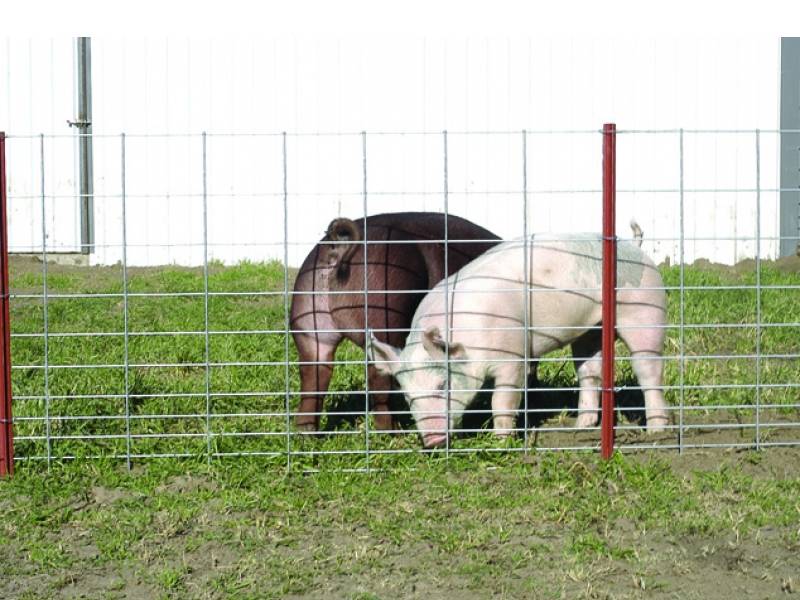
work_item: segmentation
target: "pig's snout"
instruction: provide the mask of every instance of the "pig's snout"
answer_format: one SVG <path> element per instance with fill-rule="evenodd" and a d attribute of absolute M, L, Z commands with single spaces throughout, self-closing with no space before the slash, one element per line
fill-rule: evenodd
<path fill-rule="evenodd" d="M 447 438 L 447 421 L 445 417 L 432 416 L 422 419 L 418 426 L 421 433 L 424 448 L 437 448 L 445 445 Z"/>
<path fill-rule="evenodd" d="M 432 433 L 430 434 L 423 434 L 423 444 L 426 449 L 433 449 L 442 447 L 446 445 L 447 436 L 446 433 Z"/>

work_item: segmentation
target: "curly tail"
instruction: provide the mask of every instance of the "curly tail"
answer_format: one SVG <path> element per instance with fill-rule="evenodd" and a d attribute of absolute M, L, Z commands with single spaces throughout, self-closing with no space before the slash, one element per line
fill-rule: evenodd
<path fill-rule="evenodd" d="M 326 236 L 330 241 L 339 242 L 328 246 L 328 265 L 336 269 L 337 277 L 341 279 L 345 279 L 349 276 L 350 266 L 350 261 L 357 248 L 357 242 L 361 241 L 361 235 L 354 221 L 347 218 L 337 218 L 330 223 L 327 229 Z"/>
<path fill-rule="evenodd" d="M 631 219 L 630 224 L 633 234 L 634 238 L 633 238 L 638 247 L 642 247 L 643 233 L 641 228 L 635 219 Z"/>

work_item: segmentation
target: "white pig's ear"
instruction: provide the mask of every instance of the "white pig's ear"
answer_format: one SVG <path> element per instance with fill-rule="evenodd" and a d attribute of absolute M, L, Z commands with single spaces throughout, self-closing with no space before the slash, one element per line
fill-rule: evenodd
<path fill-rule="evenodd" d="M 367 354 L 369 362 L 374 366 L 379 373 L 392 376 L 400 366 L 400 354 L 398 349 L 386 343 L 379 341 L 370 330 L 367 345 Z"/>
<path fill-rule="evenodd" d="M 435 326 L 431 326 L 424 331 L 422 340 L 424 348 L 431 357 L 435 360 L 445 360 L 448 354 L 447 349 L 447 344 L 440 334 L 439 328 Z M 449 354 L 450 358 L 463 358 L 465 354 L 463 343 L 451 343 L 449 347 Z"/>

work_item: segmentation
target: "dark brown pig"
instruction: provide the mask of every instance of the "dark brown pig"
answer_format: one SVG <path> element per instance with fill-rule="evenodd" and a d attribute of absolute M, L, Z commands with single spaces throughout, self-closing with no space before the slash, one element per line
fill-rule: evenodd
<path fill-rule="evenodd" d="M 429 289 L 499 242 L 499 237 L 487 230 L 460 217 L 448 216 L 445 237 L 445 215 L 440 213 L 408 212 L 367 216 L 367 266 L 368 326 L 382 342 L 403 347 L 416 308 Z M 301 399 L 295 423 L 300 430 L 317 430 L 325 396 L 331 379 L 336 348 L 346 337 L 363 348 L 365 344 L 364 249 L 364 219 L 353 220 L 340 218 L 331 222 L 325 235 L 304 260 L 295 282 L 291 310 L 291 326 L 301 365 Z M 377 429 L 392 428 L 392 419 L 388 411 L 388 392 L 391 387 L 391 378 L 381 374 L 370 364 L 368 372 L 369 395 Z M 444 238 L 449 239 L 446 272 Z"/>

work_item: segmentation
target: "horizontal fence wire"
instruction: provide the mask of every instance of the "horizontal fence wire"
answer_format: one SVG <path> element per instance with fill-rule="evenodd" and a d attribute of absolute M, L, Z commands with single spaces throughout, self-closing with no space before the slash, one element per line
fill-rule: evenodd
<path fill-rule="evenodd" d="M 378 130 L 362 131 L 319 131 L 243 132 L 129 132 L 125 134 L 129 139 L 142 138 L 188 138 L 201 139 L 204 135 L 208 137 L 251 138 L 266 137 L 278 139 L 286 137 L 350 137 L 359 139 L 363 136 L 390 136 L 394 137 L 417 136 L 442 137 L 442 130 L 418 131 L 384 131 Z M 615 129 L 617 135 L 643 135 L 648 134 L 676 136 L 680 134 L 703 134 L 715 136 L 733 134 L 755 135 L 756 129 Z M 580 135 L 602 135 L 603 129 L 524 129 L 525 136 Z M 522 130 L 448 130 L 448 135 L 455 136 L 519 136 Z M 81 137 L 91 137 L 95 139 L 118 139 L 121 134 L 109 133 L 72 133 L 68 134 L 47 134 L 49 139 L 77 139 Z M 800 129 L 757 129 L 762 134 L 800 134 Z M 6 139 L 38 139 L 42 133 L 12 134 L 6 133 Z"/>
<path fill-rule="evenodd" d="M 538 308 L 554 301 L 565 314 L 578 297 L 599 305 L 600 282 L 574 265 L 600 265 L 591 244 L 599 240 L 600 172 L 579 173 L 574 187 L 542 179 L 543 151 L 560 142 L 599 163 L 602 130 L 397 132 L 161 133 L 91 134 L 111 145 L 94 205 L 106 228 L 87 263 L 70 264 L 76 248 L 65 226 L 80 195 L 52 175 L 73 157 L 50 150 L 81 135 L 9 135 L 10 293 L 15 461 L 49 465 L 62 460 L 119 459 L 129 468 L 135 460 L 203 457 L 207 460 L 253 457 L 277 469 L 363 471 L 413 466 L 414 457 L 487 455 L 599 449 L 599 344 L 600 321 L 551 322 Z M 800 134 L 800 130 L 621 130 L 616 130 L 618 159 L 617 213 L 639 219 L 644 232 L 642 249 L 658 278 L 646 283 L 617 282 L 618 302 L 634 304 L 665 297 L 664 320 L 617 322 L 615 445 L 622 451 L 787 447 L 800 445 L 800 357 L 796 342 L 800 327 L 800 263 L 796 257 L 777 257 L 777 244 L 800 236 L 778 234 L 778 197 L 799 190 L 781 187 L 768 136 Z M 142 180 L 142 147 L 158 155 L 156 145 L 186 139 L 191 168 L 168 161 L 184 188 L 153 192 Z M 514 259 L 498 259 L 473 277 L 462 254 L 499 241 L 481 227 L 499 222 L 494 213 L 503 213 L 508 252 L 524 257 L 514 277 L 481 287 L 480 282 L 512 267 Z M 269 151 L 261 162 L 271 186 L 220 185 L 220 170 L 232 169 L 247 179 L 252 162 L 230 165 L 219 144 L 251 142 Z M 447 224 L 438 232 L 422 217 L 392 225 L 374 218 L 419 202 Z M 549 243 L 572 248 L 562 270 L 544 282 L 539 260 Z M 739 144 L 735 158 L 722 153 L 710 167 L 690 145 L 700 139 Z M 380 164 L 389 155 L 401 171 L 418 159 L 424 181 L 398 186 Z M 353 141 L 336 156 L 302 154 L 295 144 L 329 139 Z M 233 216 L 264 227 L 260 238 L 220 227 L 232 213 L 250 208 L 267 212 Z M 544 227 L 562 213 L 581 223 L 597 216 L 595 228 L 553 233 Z M 334 189 L 311 190 L 301 180 L 337 168 L 342 183 Z M 320 240 L 335 217 L 353 218 L 355 237 Z M 666 419 L 655 428 L 645 403 L 655 389 L 664 395 Z M 186 258 L 159 265 L 146 263 L 141 252 L 187 249 Z M 621 270 L 637 242 L 629 228 L 617 226 Z M 164 223 L 146 217 L 162 199 L 181 207 Z M 410 137 L 426 139 L 421 155 L 393 157 Z M 658 140 L 656 167 L 630 149 Z M 429 322 L 439 322 L 438 338 L 413 313 L 424 297 Z M 626 340 L 649 334 L 664 347 L 628 346 Z M 380 357 L 380 341 L 401 349 L 406 340 L 406 354 Z M 647 369 L 663 372 L 658 382 L 638 380 Z M 142 226 L 184 233 L 145 236 Z M 508 173 L 497 185 L 482 171 Z M 495 149 L 514 166 L 491 159 Z M 715 258 L 735 247 L 726 263 Z M 511 307 L 494 315 L 486 306 Z M 473 222 L 467 236 L 461 217 Z"/>

